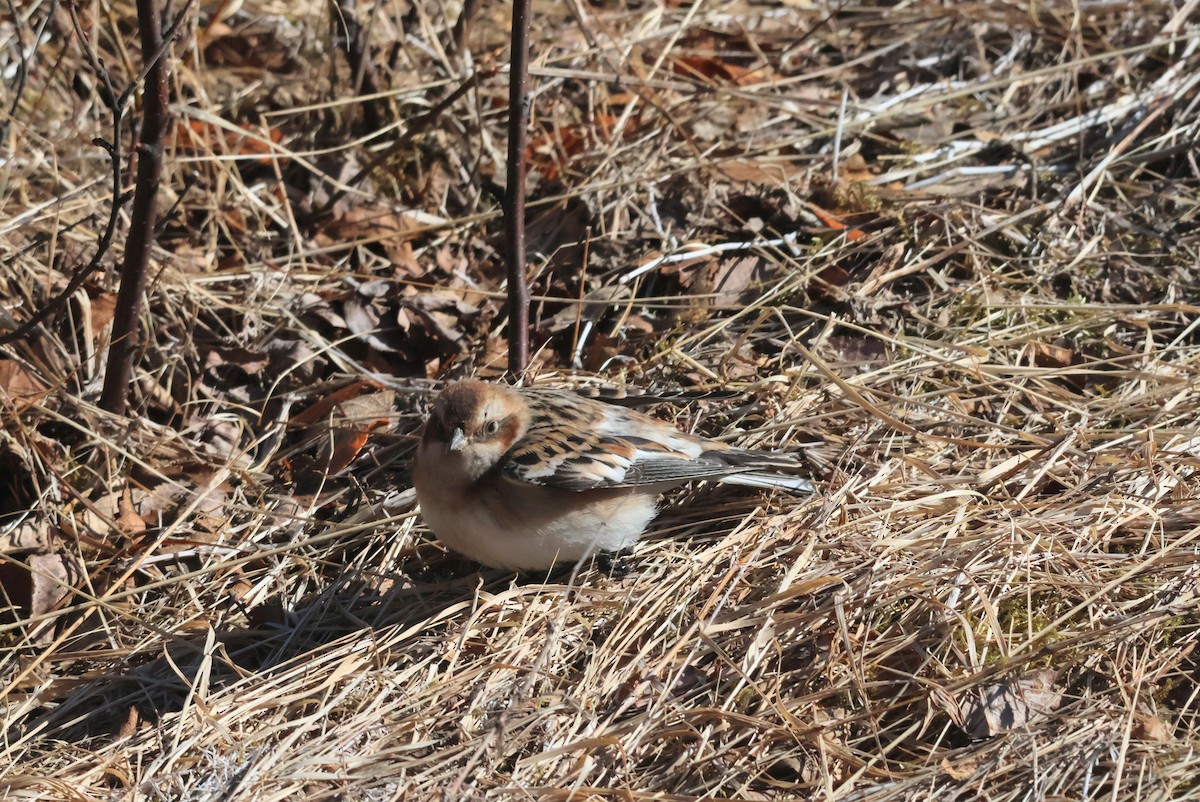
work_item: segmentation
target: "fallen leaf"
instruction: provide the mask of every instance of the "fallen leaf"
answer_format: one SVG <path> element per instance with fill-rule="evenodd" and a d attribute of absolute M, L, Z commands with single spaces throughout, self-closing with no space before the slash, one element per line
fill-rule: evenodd
<path fill-rule="evenodd" d="M 313 475 L 308 480 L 319 482 L 321 477 L 338 473 L 346 468 L 359 455 L 369 439 L 370 433 L 391 423 L 396 394 L 390 390 L 366 391 L 375 389 L 375 385 L 365 382 L 356 382 L 328 395 L 292 419 L 290 424 L 308 426 L 313 430 L 309 432 L 310 441 L 320 444 L 317 450 L 325 456 L 306 463 L 303 470 Z"/>
<path fill-rule="evenodd" d="M 740 160 L 735 159 L 720 163 L 713 169 L 733 182 L 747 183 L 762 186 L 777 186 L 786 185 L 791 180 L 805 172 L 802 168 L 788 161 Z"/>
<path fill-rule="evenodd" d="M 336 407 L 343 405 L 358 396 L 377 388 L 376 383 L 365 381 L 355 381 L 317 399 L 315 403 L 290 418 L 289 425 L 295 427 L 307 427 L 328 417 Z"/>
<path fill-rule="evenodd" d="M 27 371 L 15 360 L 0 359 L 0 404 L 11 407 L 14 412 L 19 413 L 31 406 L 41 402 L 47 394 L 47 387 L 32 374 Z"/>
<path fill-rule="evenodd" d="M 374 245 L 380 248 L 396 268 L 399 275 L 415 278 L 425 275 L 427 269 L 415 258 L 412 243 L 415 233 L 424 226 L 415 212 L 395 209 L 382 205 L 371 205 L 352 208 L 333 218 L 315 237 L 318 244 L 344 246 L 348 244 Z"/>
<path fill-rule="evenodd" d="M 568 270 L 572 276 L 578 273 L 579 266 L 583 260 L 589 232 L 590 214 L 587 205 L 573 200 L 569 200 L 533 214 L 526 228 L 526 240 L 531 262 L 538 259 L 546 261 L 544 270 L 552 273 Z"/>
<path fill-rule="evenodd" d="M 633 291 L 628 285 L 618 284 L 604 284 L 588 292 L 585 296 L 582 303 L 572 302 L 548 319 L 541 320 L 539 324 L 546 333 L 556 333 L 572 327 L 585 321 L 595 323 L 599 321 L 612 311 L 626 308 L 625 301 L 632 297 Z"/>
<path fill-rule="evenodd" d="M 454 353 L 460 353 L 464 350 L 463 333 L 460 323 L 463 318 L 475 316 L 479 313 L 478 309 L 462 300 L 456 294 L 441 292 L 429 292 L 416 295 L 404 302 L 404 308 L 414 312 L 422 319 L 428 332 L 441 345 L 444 357 Z"/>
<path fill-rule="evenodd" d="M 0 564 L 0 590 L 12 606 L 2 612 L 4 618 L 11 618 L 15 624 L 51 612 L 68 596 L 70 588 L 81 578 L 81 572 L 73 557 L 67 554 L 51 553 L 31 554 L 22 561 L 6 561 Z M 50 642 L 54 636 L 53 627 L 33 624 L 30 634 L 38 645 Z"/>
<path fill-rule="evenodd" d="M 839 175 L 843 182 L 867 182 L 876 175 L 870 168 L 864 157 L 859 153 L 855 153 L 846 157 L 842 163 Z"/>
<path fill-rule="evenodd" d="M 994 684 L 972 692 L 972 696 L 961 703 L 965 728 L 969 738 L 977 740 L 988 738 L 1024 726 L 1038 717 L 1051 714 L 1057 707 L 1061 699 L 1062 690 L 1055 687 L 1057 672 L 1050 669 L 1043 669 L 1009 681 Z"/>
<path fill-rule="evenodd" d="M 772 74 L 768 67 L 748 68 L 733 64 L 713 57 L 694 55 L 688 56 L 677 56 L 672 59 L 672 68 L 674 73 L 681 76 L 701 79 L 708 83 L 730 83 L 741 86 L 759 83 L 769 80 Z"/>
<path fill-rule="evenodd" d="M 700 305 L 731 305 L 750 299 L 762 285 L 774 275 L 773 265 L 755 254 L 722 259 L 706 258 L 693 262 L 682 262 L 667 266 L 662 271 L 665 276 L 677 271 L 681 284 L 693 294 L 706 297 L 697 299 Z"/>
<path fill-rule="evenodd" d="M 90 298 L 91 331 L 94 338 L 99 338 L 102 333 L 106 331 L 115 315 L 116 301 L 116 293 L 110 292 L 98 292 Z"/>
<path fill-rule="evenodd" d="M 547 180 L 553 180 L 559 176 L 563 167 L 575 156 L 595 150 L 601 145 L 610 141 L 613 127 L 617 121 L 616 117 L 605 114 L 598 114 L 589 121 L 556 128 L 533 138 L 527 147 L 527 160 Z"/>
<path fill-rule="evenodd" d="M 1076 353 L 1072 348 L 1039 342 L 1029 342 L 1026 350 L 1035 366 L 1050 368 L 1061 368 L 1075 364 Z"/>
<path fill-rule="evenodd" d="M 1143 713 L 1138 713 L 1134 715 L 1131 737 L 1138 740 L 1163 743 L 1173 740 L 1173 734 L 1171 728 L 1157 716 Z"/>
<path fill-rule="evenodd" d="M 145 531 L 147 527 L 145 522 L 134 508 L 131 492 L 127 485 L 122 492 L 118 501 L 118 515 L 116 521 L 118 528 L 123 535 L 130 536 L 137 535 Z"/>
<path fill-rule="evenodd" d="M 851 241 L 855 241 L 867 236 L 862 230 L 852 227 L 835 214 L 811 202 L 806 202 L 805 206 L 821 223 L 829 228 L 840 231 L 845 231 L 847 239 Z"/>
<path fill-rule="evenodd" d="M 207 68 L 221 67 L 246 71 L 266 71 L 278 73 L 291 73 L 299 68 L 298 62 L 290 56 L 287 47 L 269 31 L 212 37 L 204 46 L 204 60 Z"/>
<path fill-rule="evenodd" d="M 1034 341 L 1027 344 L 1026 351 L 1030 361 L 1036 366 L 1052 371 L 1075 391 L 1080 393 L 1087 385 L 1089 375 L 1078 371 L 1062 371 L 1061 369 L 1081 364 L 1086 358 L 1073 347 Z"/>
<path fill-rule="evenodd" d="M 339 405 L 336 419 L 350 424 L 335 427 L 333 443 L 328 469 L 330 474 L 337 474 L 346 468 L 359 454 L 368 441 L 370 433 L 390 424 L 395 403 L 395 392 L 388 390 L 357 396 Z"/>
<path fill-rule="evenodd" d="M 280 154 L 280 149 L 274 146 L 283 141 L 282 129 L 276 128 L 263 129 L 250 123 L 222 125 L 208 121 L 192 119 L 174 126 L 175 147 L 186 153 L 216 153 L 235 156 L 261 156 L 253 161 L 262 164 L 269 164 L 277 160 L 282 163 L 289 160 Z"/>
<path fill-rule="evenodd" d="M 362 427 L 338 427 L 333 430 L 332 446 L 327 469 L 328 474 L 335 475 L 341 472 L 357 458 L 368 441 L 371 431 L 382 427 L 387 423 L 381 421 Z"/>
<path fill-rule="evenodd" d="M 757 256 L 744 256 L 744 257 L 719 260 L 709 278 L 710 292 L 716 294 L 715 304 L 735 304 L 745 296 L 747 290 L 753 287 L 759 287 L 770 278 L 771 272 L 767 267 L 766 261 Z"/>
<path fill-rule="evenodd" d="M 51 533 L 48 525 L 42 516 L 30 516 L 16 526 L 8 526 L 0 531 L 0 554 L 12 554 L 16 552 L 43 551 L 50 547 L 51 539 Z"/>
<path fill-rule="evenodd" d="M 809 288 L 814 297 L 830 300 L 840 300 L 841 294 L 836 291 L 846 286 L 850 282 L 851 277 L 848 271 L 838 264 L 830 264 L 819 271 Z"/>
<path fill-rule="evenodd" d="M 141 719 L 136 705 L 130 705 L 124 721 L 118 730 L 117 737 L 122 738 L 129 736 L 135 733 L 144 723 Z"/>
<path fill-rule="evenodd" d="M 950 778 L 956 781 L 962 781 L 974 776 L 978 768 L 980 762 L 968 759 L 960 759 L 953 763 L 947 758 L 943 758 L 940 765 Z"/>
<path fill-rule="evenodd" d="M 69 590 L 79 577 L 80 573 L 74 560 L 69 554 L 48 553 L 31 555 L 28 559 L 29 568 L 32 575 L 32 590 L 29 608 L 31 614 L 35 616 L 49 612 L 68 596 Z"/>
<path fill-rule="evenodd" d="M 886 345 L 878 338 L 852 334 L 834 334 L 822 339 L 818 352 L 829 366 L 845 377 L 863 371 L 871 370 L 888 363 L 889 357 Z"/>

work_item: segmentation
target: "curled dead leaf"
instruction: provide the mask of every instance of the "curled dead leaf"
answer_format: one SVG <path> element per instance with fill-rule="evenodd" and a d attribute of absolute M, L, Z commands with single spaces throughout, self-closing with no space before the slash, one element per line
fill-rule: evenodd
<path fill-rule="evenodd" d="M 35 376 L 26 370 L 17 361 L 6 359 L 0 359 L 0 401 L 5 406 L 10 405 L 17 414 L 32 405 L 40 403 L 46 396 L 48 388 Z"/>
<path fill-rule="evenodd" d="M 0 563 L 0 589 L 11 606 L 0 610 L 0 620 L 7 619 L 16 624 L 50 613 L 62 603 L 82 577 L 81 567 L 73 555 L 66 553 L 40 553 L 30 555 L 22 560 L 10 560 Z M 40 645 L 50 642 L 54 636 L 53 628 L 42 622 L 28 625 L 27 635 Z"/>
<path fill-rule="evenodd" d="M 973 690 L 971 697 L 961 702 L 966 733 L 973 739 L 980 740 L 1022 727 L 1039 717 L 1048 715 L 1056 709 L 1061 699 L 1062 690 L 1056 687 L 1057 672 L 1050 669 L 1042 669 L 1014 679 Z"/>

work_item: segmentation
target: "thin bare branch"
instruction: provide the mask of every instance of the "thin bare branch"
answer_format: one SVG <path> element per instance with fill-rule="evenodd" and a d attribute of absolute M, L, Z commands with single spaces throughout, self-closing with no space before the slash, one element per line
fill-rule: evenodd
<path fill-rule="evenodd" d="M 515 378 L 523 373 L 529 361 L 529 294 L 526 271 L 525 210 L 526 157 L 530 108 L 528 81 L 530 14 L 531 0 L 514 0 L 512 16 L 512 41 L 509 83 L 508 152 L 506 167 L 507 180 L 504 205 L 506 259 L 507 275 L 509 352 L 508 361 L 509 371 Z"/>
<path fill-rule="evenodd" d="M 146 78 L 140 141 L 136 149 L 139 155 L 130 229 L 123 262 L 104 385 L 99 406 L 115 415 L 125 415 L 133 370 L 133 360 L 138 348 L 138 329 L 151 251 L 154 243 L 157 203 L 163 163 L 163 139 L 169 120 L 168 77 L 167 59 L 159 56 L 152 64 Z M 138 25 L 142 51 L 147 58 L 152 58 L 162 50 L 164 44 L 159 10 L 154 0 L 137 0 Z"/>

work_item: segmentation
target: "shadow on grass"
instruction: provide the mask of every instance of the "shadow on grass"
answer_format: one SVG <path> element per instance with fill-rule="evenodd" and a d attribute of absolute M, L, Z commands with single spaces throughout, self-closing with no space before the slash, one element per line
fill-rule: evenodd
<path fill-rule="evenodd" d="M 397 572 L 382 583 L 375 577 L 368 579 L 357 571 L 339 578 L 324 589 L 290 606 L 278 595 L 239 616 L 247 625 L 215 628 L 194 636 L 171 639 L 157 658 L 140 651 L 123 662 L 114 662 L 93 677 L 70 683 L 70 695 L 46 700 L 38 711 L 7 726 L 10 743 L 61 741 L 78 744 L 97 739 L 112 739 L 154 726 L 214 693 L 248 679 L 247 694 L 270 686 L 273 676 L 296 670 L 339 641 L 383 629 L 414 630 L 412 649 L 421 650 L 420 637 L 453 625 L 458 617 L 445 613 L 460 604 L 467 615 L 478 593 L 496 594 L 514 585 L 530 586 L 592 581 L 597 572 L 612 577 L 623 576 L 629 565 L 624 554 L 583 566 L 562 565 L 547 573 L 516 574 L 501 570 L 480 570 L 476 564 L 449 554 L 409 573 Z"/>

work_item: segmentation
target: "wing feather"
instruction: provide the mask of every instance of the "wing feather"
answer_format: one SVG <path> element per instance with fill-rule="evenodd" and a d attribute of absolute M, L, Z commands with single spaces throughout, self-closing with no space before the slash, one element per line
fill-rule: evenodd
<path fill-rule="evenodd" d="M 524 391 L 531 410 L 530 425 L 524 436 L 503 458 L 500 470 L 513 481 L 580 492 L 594 489 L 643 487 L 649 490 L 660 490 L 695 480 L 724 478 L 742 474 L 760 475 L 764 469 L 798 466 L 794 458 L 724 447 L 685 433 L 641 413 L 560 391 L 538 389 Z"/>
<path fill-rule="evenodd" d="M 579 454 L 556 460 L 543 460 L 532 466 L 519 459 L 527 449 L 511 452 L 503 465 L 504 474 L 511 479 L 537 485 L 577 491 L 605 488 L 653 487 L 666 487 L 700 479 L 715 478 L 751 470 L 747 467 L 738 467 L 713 459 L 696 459 L 684 454 L 665 451 L 657 453 L 647 451 L 626 442 L 621 450 L 616 447 L 620 439 L 608 437 L 610 448 L 604 451 Z"/>

